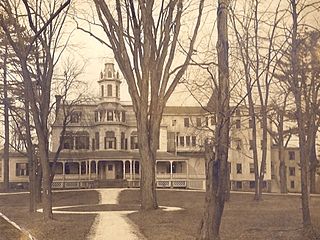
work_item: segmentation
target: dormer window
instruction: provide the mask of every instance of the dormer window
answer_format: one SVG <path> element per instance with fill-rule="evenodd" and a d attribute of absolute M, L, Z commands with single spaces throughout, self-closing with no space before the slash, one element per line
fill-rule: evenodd
<path fill-rule="evenodd" d="M 107 96 L 110 97 L 112 96 L 112 86 L 113 85 L 109 84 L 107 86 Z"/>
<path fill-rule="evenodd" d="M 112 78 L 112 73 L 109 69 L 108 74 L 108 78 Z"/>

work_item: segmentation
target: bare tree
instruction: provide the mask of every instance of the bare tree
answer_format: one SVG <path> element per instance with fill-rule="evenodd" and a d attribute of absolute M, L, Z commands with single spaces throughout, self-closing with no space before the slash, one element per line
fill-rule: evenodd
<path fill-rule="evenodd" d="M 268 136 L 268 108 L 270 91 L 279 56 L 284 45 L 286 39 L 279 44 L 278 42 L 279 34 L 277 30 L 280 21 L 285 15 L 286 11 L 280 8 L 281 1 L 278 2 L 275 8 L 270 16 L 270 9 L 266 10 L 269 5 L 263 9 L 261 9 L 263 2 L 258 0 L 253 0 L 248 2 L 248 12 L 245 12 L 241 18 L 237 12 L 232 11 L 232 24 L 236 37 L 237 42 L 239 46 L 240 61 L 242 62 L 245 82 L 248 98 L 248 102 L 249 114 L 252 127 L 252 148 L 254 164 L 255 180 L 255 200 L 260 200 L 262 195 L 263 184 L 266 167 L 267 156 Z M 262 128 L 261 147 L 261 157 L 259 157 L 257 146 L 258 136 L 257 123 L 259 120 Z M 261 32 L 267 32 L 266 36 L 262 35 Z"/>
<path fill-rule="evenodd" d="M 219 232 L 224 208 L 227 186 L 228 181 L 225 180 L 229 178 L 228 163 L 229 129 L 230 121 L 230 110 L 229 106 L 230 96 L 229 82 L 228 43 L 228 14 L 229 0 L 218 0 L 217 19 L 218 39 L 217 43 L 218 69 L 218 84 L 216 89 L 217 97 L 216 105 L 213 107 L 216 109 L 217 117 L 217 122 L 215 130 L 215 138 L 214 143 L 207 143 L 206 149 L 207 175 L 207 183 L 205 207 L 204 214 L 201 222 L 199 235 L 198 239 L 220 239 Z M 214 154 L 210 153 L 214 150 Z"/>
<path fill-rule="evenodd" d="M 50 95 L 52 79 L 54 68 L 61 55 L 62 50 L 59 45 L 67 13 L 70 0 L 64 1 L 57 0 L 51 3 L 51 1 L 35 1 L 31 3 L 26 0 L 19 2 L 5 0 L 0 2 L 0 9 L 2 13 L 0 16 L 0 25 L 5 34 L 8 41 L 17 56 L 22 73 L 25 96 L 29 102 L 37 136 L 39 150 L 39 154 L 43 176 L 43 198 L 44 220 L 52 219 L 52 198 L 49 161 L 49 142 L 48 119 L 51 109 Z M 26 42 L 22 40 L 23 32 L 26 28 L 30 37 L 30 41 Z M 35 52 L 35 58 L 29 59 L 31 52 Z"/>
<path fill-rule="evenodd" d="M 187 6 L 182 0 L 156 1 L 152 0 L 148 1 L 117 0 L 114 5 L 101 0 L 94 0 L 98 16 L 108 41 L 104 41 L 113 51 L 115 58 L 124 77 L 127 82 L 137 121 L 137 125 L 140 157 L 141 157 L 141 179 L 140 183 L 141 193 L 141 205 L 143 210 L 154 209 L 158 207 L 155 188 L 155 168 L 156 154 L 159 144 L 159 130 L 163 112 L 166 103 L 186 70 L 192 56 L 196 39 L 200 25 L 201 18 L 204 5 L 204 0 L 199 1 L 198 11 L 194 27 L 187 48 L 180 48 L 185 45 L 179 42 L 182 33 L 183 19 L 183 12 Z M 186 54 L 181 65 L 176 65 L 177 54 L 180 50 Z"/>

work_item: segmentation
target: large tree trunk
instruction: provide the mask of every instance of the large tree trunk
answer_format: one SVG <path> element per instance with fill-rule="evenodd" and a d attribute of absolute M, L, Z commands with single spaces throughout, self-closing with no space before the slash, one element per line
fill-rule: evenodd
<path fill-rule="evenodd" d="M 220 238 L 219 232 L 223 213 L 227 186 L 228 188 L 226 178 L 229 177 L 228 172 L 228 156 L 229 136 L 230 116 L 229 103 L 230 99 L 229 92 L 229 77 L 228 54 L 228 32 L 227 28 L 228 10 L 228 5 L 229 1 L 225 0 L 218 0 L 217 18 L 218 38 L 217 47 L 218 59 L 219 85 L 217 90 L 218 94 L 218 98 L 216 104 L 217 122 L 215 134 L 215 152 L 214 161 L 207 158 L 208 178 L 205 207 L 204 214 L 200 226 L 200 231 L 198 239 L 204 240 L 211 239 L 215 240 Z M 211 151 L 213 147 L 209 146 Z"/>
<path fill-rule="evenodd" d="M 155 174 L 156 160 L 156 154 L 159 142 L 159 133 L 161 117 L 160 110 L 159 115 L 156 119 L 148 119 L 148 105 L 147 101 L 140 104 L 139 109 L 136 113 L 138 128 L 138 133 L 139 149 L 141 160 L 141 177 L 140 181 L 141 201 L 141 210 L 150 210 L 158 208 L 157 198 L 156 191 L 156 178 Z M 155 106 L 150 106 L 151 109 Z"/>
<path fill-rule="evenodd" d="M 310 175 L 310 193 L 316 193 L 316 175 L 318 163 L 316 151 L 316 136 L 317 130 L 313 131 L 312 136 L 310 140 L 311 140 L 309 148 L 310 150 L 310 171 L 309 169 Z M 316 126 L 313 127 L 316 128 Z"/>

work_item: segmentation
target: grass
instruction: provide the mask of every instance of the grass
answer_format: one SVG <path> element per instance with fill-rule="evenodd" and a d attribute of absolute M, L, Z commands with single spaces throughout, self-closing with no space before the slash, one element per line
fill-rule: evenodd
<path fill-rule="evenodd" d="M 235 193 L 231 195 L 231 201 L 226 203 L 221 228 L 221 238 L 227 240 L 231 240 L 235 239 L 240 240 L 299 240 L 308 239 L 306 234 L 302 233 L 300 196 L 287 196 L 263 195 L 263 201 L 259 202 L 253 201 L 253 195 L 248 194 Z M 183 207 L 184 210 L 172 212 L 165 212 L 161 210 L 157 210 L 149 212 L 138 212 L 130 214 L 129 217 L 139 228 L 142 234 L 149 239 L 156 240 L 187 240 L 196 239 L 199 225 L 203 213 L 204 199 L 204 193 L 200 192 L 161 190 L 157 192 L 159 205 Z M 320 197 L 312 197 L 310 203 L 313 223 L 316 230 L 320 228 Z M 139 204 L 139 191 L 123 191 L 120 195 L 120 203 L 125 204 Z"/>
<path fill-rule="evenodd" d="M 27 229 L 38 240 L 60 240 L 81 239 L 85 239 L 88 234 L 96 216 L 95 214 L 54 214 L 54 220 L 47 222 L 43 222 L 43 217 L 41 213 L 29 213 L 28 208 L 28 203 L 29 199 L 28 194 L 21 194 L 17 195 L 12 195 L 0 196 L 0 211 L 6 215 L 10 219 L 25 229 Z M 84 204 L 97 204 L 99 199 L 97 191 L 92 190 L 93 191 L 55 192 L 53 195 L 53 206 L 79 205 Z M 18 234 L 14 231 L 11 231 L 9 226 L 3 222 L 0 222 L 1 239 L 20 239 L 20 238 L 13 234 Z M 8 232 L 2 231 L 2 229 L 8 229 Z"/>

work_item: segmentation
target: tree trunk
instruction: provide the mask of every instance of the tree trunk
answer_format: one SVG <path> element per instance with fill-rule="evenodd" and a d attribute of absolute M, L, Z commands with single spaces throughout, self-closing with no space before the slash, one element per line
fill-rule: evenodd
<path fill-rule="evenodd" d="M 316 193 L 316 175 L 318 162 L 317 158 L 316 149 L 316 134 L 317 130 L 315 131 L 313 131 L 312 137 L 310 145 L 310 182 L 310 193 Z"/>
<path fill-rule="evenodd" d="M 309 166 L 308 168 L 309 160 L 309 154 L 307 154 L 306 138 L 305 133 L 305 121 L 302 109 L 302 99 L 301 86 L 299 85 L 298 66 L 299 62 L 298 53 L 298 40 L 297 36 L 298 24 L 298 19 L 297 0 L 291 0 L 292 16 L 293 23 L 292 32 L 291 60 L 292 68 L 292 75 L 291 86 L 295 100 L 296 106 L 296 116 L 298 128 L 300 155 L 301 179 L 301 191 L 302 215 L 303 225 L 304 229 L 308 231 L 312 227 L 311 220 L 309 205 L 309 197 L 308 174 Z"/>
<path fill-rule="evenodd" d="M 5 192 L 9 191 L 9 139 L 9 103 L 8 94 L 7 73 L 7 63 L 8 51 L 8 47 L 6 46 L 5 48 L 3 64 L 3 72 L 4 90 L 3 88 L 4 94 L 4 100 L 3 98 L 4 104 L 4 131 L 5 135 L 3 163 L 3 184 L 4 184 L 3 188 Z"/>
<path fill-rule="evenodd" d="M 228 5 L 229 1 L 225 0 L 218 0 L 217 17 L 218 39 L 217 45 L 218 61 L 219 84 L 217 89 L 218 97 L 216 104 L 217 121 L 215 135 L 215 152 L 214 161 L 210 160 L 207 165 L 209 175 L 207 178 L 209 182 L 207 186 L 206 198 L 204 214 L 200 226 L 199 236 L 198 239 L 203 240 L 213 239 L 214 240 L 220 239 L 220 235 L 219 233 L 224 207 L 227 185 L 226 179 L 231 176 L 228 173 L 228 156 L 229 136 L 230 116 L 229 103 L 230 99 L 229 90 L 229 76 L 228 53 L 228 33 L 227 29 L 228 13 Z M 210 146 L 210 150 L 212 151 L 212 146 Z"/>
<path fill-rule="evenodd" d="M 283 193 L 287 193 L 287 177 L 285 161 L 284 150 L 284 149 L 283 130 L 280 129 L 283 129 L 283 123 L 280 123 L 279 126 L 278 130 L 279 134 L 279 140 L 278 144 L 279 144 L 278 148 L 279 164 L 279 168 L 280 186 L 280 192 Z M 282 120 L 283 122 L 283 119 Z"/>
<path fill-rule="evenodd" d="M 148 210 L 157 209 L 158 207 L 156 191 L 156 178 L 155 174 L 156 160 L 156 154 L 157 148 L 153 148 L 152 144 L 154 140 L 159 139 L 159 130 L 154 132 L 153 129 L 160 129 L 160 120 L 153 121 L 148 118 L 148 105 L 147 101 L 140 104 L 139 112 L 136 112 L 138 133 L 139 149 L 141 161 L 141 177 L 140 181 L 141 201 L 141 210 Z"/>

